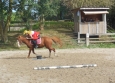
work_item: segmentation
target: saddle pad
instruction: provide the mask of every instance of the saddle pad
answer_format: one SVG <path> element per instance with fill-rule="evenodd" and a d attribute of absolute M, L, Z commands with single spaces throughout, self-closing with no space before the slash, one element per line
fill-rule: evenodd
<path fill-rule="evenodd" d="M 37 44 L 41 44 L 41 38 L 40 38 L 38 39 L 37 40 Z"/>

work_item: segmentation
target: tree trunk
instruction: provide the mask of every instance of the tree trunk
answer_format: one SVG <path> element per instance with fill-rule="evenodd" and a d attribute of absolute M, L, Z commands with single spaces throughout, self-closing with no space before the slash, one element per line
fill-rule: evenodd
<path fill-rule="evenodd" d="M 1 37 L 1 41 L 4 42 L 4 37 L 2 36 L 4 36 L 3 32 L 4 34 L 3 29 L 3 21 L 0 21 L 0 31 Z"/>
<path fill-rule="evenodd" d="M 40 30 L 44 30 L 44 24 L 40 24 Z"/>
<path fill-rule="evenodd" d="M 8 42 L 8 36 L 7 32 L 9 27 L 9 22 L 10 21 L 6 22 L 6 26 L 3 26 L 0 22 L 0 31 L 1 37 L 1 41 L 5 43 Z"/>
<path fill-rule="evenodd" d="M 44 30 L 45 21 L 44 16 L 43 14 L 40 18 L 40 30 Z"/>
<path fill-rule="evenodd" d="M 7 32 L 10 24 L 10 21 L 11 21 L 11 14 L 12 14 L 12 0 L 9 0 L 9 9 L 8 9 L 8 15 L 7 15 L 7 19 L 6 22 L 4 23 L 3 16 L 1 18 L 3 19 L 0 22 L 1 39 L 4 43 L 8 42 L 8 35 Z M 2 11 L 3 11 L 3 8 L 2 8 Z M 3 12 L 2 12 L 2 15 L 3 15 Z"/>

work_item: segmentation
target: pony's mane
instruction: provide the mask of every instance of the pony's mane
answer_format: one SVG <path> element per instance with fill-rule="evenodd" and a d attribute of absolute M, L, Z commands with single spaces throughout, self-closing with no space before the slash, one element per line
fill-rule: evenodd
<path fill-rule="evenodd" d="M 22 35 L 17 36 L 25 39 L 26 39 L 26 37 Z"/>
<path fill-rule="evenodd" d="M 25 36 L 19 35 L 18 38 L 20 38 L 22 40 L 28 40 L 29 41 Z"/>
<path fill-rule="evenodd" d="M 18 36 L 21 40 L 22 42 L 26 42 L 29 41 L 27 42 L 31 41 L 25 37 L 26 36 L 21 35 L 19 36 Z"/>

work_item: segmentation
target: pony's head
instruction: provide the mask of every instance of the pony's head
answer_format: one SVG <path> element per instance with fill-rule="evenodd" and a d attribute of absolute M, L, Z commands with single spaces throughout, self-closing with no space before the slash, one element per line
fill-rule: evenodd
<path fill-rule="evenodd" d="M 22 36 L 18 36 L 17 39 L 17 44 L 19 48 L 20 46 L 21 43 L 22 45 L 22 41 L 23 37 Z"/>
<path fill-rule="evenodd" d="M 20 46 L 20 44 L 25 43 L 28 47 L 31 43 L 30 42 L 31 39 L 27 39 L 26 37 L 22 36 L 18 36 L 17 39 L 17 43 L 19 48 Z"/>

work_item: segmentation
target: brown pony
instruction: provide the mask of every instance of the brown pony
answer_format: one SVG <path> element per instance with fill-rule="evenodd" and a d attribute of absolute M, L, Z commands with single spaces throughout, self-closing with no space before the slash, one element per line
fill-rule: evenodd
<path fill-rule="evenodd" d="M 45 48 L 49 49 L 49 56 L 50 58 L 51 54 L 52 49 L 54 52 L 54 56 L 55 54 L 55 48 L 52 48 L 53 41 L 54 42 L 60 44 L 60 48 L 62 45 L 60 38 L 56 37 L 41 37 L 41 44 L 38 44 L 38 48 L 47 47 Z M 22 42 L 27 45 L 28 49 L 29 47 L 29 52 L 27 58 L 31 57 L 30 56 L 31 50 L 35 55 L 36 53 L 34 51 L 34 46 L 29 42 L 32 40 L 25 38 L 27 37 L 19 36 L 18 35 L 17 40 L 18 45 L 19 47 L 21 42 Z"/>

